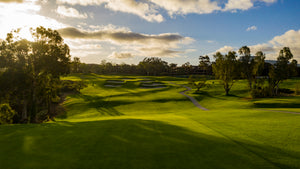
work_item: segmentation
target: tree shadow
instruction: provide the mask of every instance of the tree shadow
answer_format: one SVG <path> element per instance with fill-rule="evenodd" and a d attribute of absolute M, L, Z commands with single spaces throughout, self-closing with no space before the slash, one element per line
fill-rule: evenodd
<path fill-rule="evenodd" d="M 17 131 L 18 125 L 11 127 L 3 127 L 8 130 L 0 139 L 1 143 L 6 146 L 1 146 L 0 159 L 1 166 L 4 168 L 70 168 L 120 168 L 127 169 L 155 168 L 172 169 L 176 168 L 185 169 L 196 169 L 201 168 L 205 169 L 226 168 L 230 169 L 235 168 L 296 168 L 300 166 L 299 156 L 300 158 L 300 151 L 287 151 L 262 144 L 253 143 L 246 141 L 233 142 L 225 137 L 210 135 L 203 133 L 192 131 L 186 128 L 181 127 L 158 121 L 132 119 L 112 120 L 74 123 L 68 122 L 63 122 L 34 125 L 11 134 L 9 131 Z M 13 139 L 15 146 L 9 146 Z"/>
<path fill-rule="evenodd" d="M 300 103 L 280 103 L 276 102 L 278 103 L 253 103 L 253 106 L 251 107 L 258 108 L 300 108 Z"/>

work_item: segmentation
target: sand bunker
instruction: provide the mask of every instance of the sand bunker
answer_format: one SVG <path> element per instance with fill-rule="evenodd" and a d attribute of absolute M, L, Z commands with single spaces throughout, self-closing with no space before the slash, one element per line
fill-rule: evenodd
<path fill-rule="evenodd" d="M 153 89 L 162 88 L 166 88 L 166 85 L 162 83 L 150 81 L 144 81 L 144 83 L 141 83 L 140 88 L 145 89 Z"/>
<path fill-rule="evenodd" d="M 141 83 L 153 83 L 155 81 L 149 80 L 140 80 Z"/>
<path fill-rule="evenodd" d="M 153 87 L 140 87 L 140 89 L 157 89 L 166 88 L 166 86 L 157 86 Z"/>
<path fill-rule="evenodd" d="M 109 83 L 120 84 L 124 83 L 124 81 L 118 80 L 107 80 L 106 83 Z"/>
<path fill-rule="evenodd" d="M 124 85 L 107 85 L 109 84 L 103 86 L 113 88 L 121 87 Z"/>

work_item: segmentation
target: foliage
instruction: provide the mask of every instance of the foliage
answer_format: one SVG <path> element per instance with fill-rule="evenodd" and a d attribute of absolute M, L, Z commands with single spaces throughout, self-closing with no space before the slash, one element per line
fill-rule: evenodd
<path fill-rule="evenodd" d="M 190 75 L 188 80 L 189 84 L 193 86 L 194 87 L 196 87 L 197 91 L 195 92 L 199 92 L 201 88 L 203 88 L 207 85 L 206 83 L 207 79 L 206 76 L 201 75 L 203 76 Z"/>
<path fill-rule="evenodd" d="M 64 42 L 62 38 L 56 30 L 48 29 L 41 27 L 35 29 L 31 29 L 31 33 L 34 39 L 32 42 L 18 37 L 18 31 L 8 33 L 6 40 L 1 42 L 0 49 L 0 68 L 4 68 L 5 70 L 0 78 L 0 86 L 2 90 L 0 92 L 0 99 L 7 100 L 11 106 L 18 114 L 20 118 L 16 122 L 25 122 L 28 120 L 31 122 L 37 122 L 36 116 L 40 112 L 46 109 L 47 111 L 47 115 L 50 116 L 52 112 L 52 102 L 57 99 L 59 91 L 60 75 L 68 74 L 70 72 L 69 68 L 70 60 L 69 47 Z"/>
<path fill-rule="evenodd" d="M 205 73 L 203 74 L 208 74 L 209 68 L 211 68 L 210 66 L 211 64 L 210 59 L 207 55 L 205 56 L 199 56 L 199 65 L 200 69 Z"/>
<path fill-rule="evenodd" d="M 288 47 L 284 47 L 280 52 L 275 65 L 271 67 L 269 74 L 269 85 L 272 90 L 272 94 L 274 95 L 278 95 L 279 84 L 284 80 L 285 80 L 290 77 L 293 73 L 295 68 L 295 64 L 297 64 L 297 61 L 293 59 L 291 63 L 288 62 L 293 58 L 293 55 Z"/>
<path fill-rule="evenodd" d="M 13 110 L 12 109 L 9 104 L 5 103 L 7 104 L 0 104 L 0 124 L 11 124 L 13 122 L 13 118 L 16 114 L 17 113 Z"/>
<path fill-rule="evenodd" d="M 150 57 L 152 58 L 144 58 L 144 60 L 140 62 L 139 62 L 138 66 L 142 71 L 146 73 L 146 75 L 152 75 L 157 76 L 155 75 L 160 75 L 161 72 L 166 72 L 164 71 L 168 70 L 168 63 L 164 61 L 163 62 L 160 58 L 154 57 Z"/>
<path fill-rule="evenodd" d="M 76 81 L 64 80 L 63 79 L 62 84 L 61 90 L 65 92 L 80 92 L 80 90 L 88 86 L 87 85 L 84 81 Z"/>
<path fill-rule="evenodd" d="M 227 53 L 229 54 L 223 55 L 219 52 L 217 52 L 214 56 L 215 60 L 216 60 L 214 65 L 213 63 L 213 71 L 216 77 L 216 78 L 220 79 L 223 85 L 226 95 L 229 95 L 229 92 L 234 83 L 234 81 L 238 76 L 238 66 L 236 58 L 237 57 L 235 52 L 233 51 L 231 51 Z"/>
<path fill-rule="evenodd" d="M 252 83 L 255 77 L 253 75 L 253 68 L 255 63 L 253 57 L 251 57 L 250 48 L 246 47 L 248 46 L 244 46 L 240 48 L 238 52 L 239 52 L 240 55 L 242 55 L 239 60 L 240 60 L 240 67 L 242 75 L 242 76 L 248 80 L 248 84 L 250 89 L 252 89 Z"/>

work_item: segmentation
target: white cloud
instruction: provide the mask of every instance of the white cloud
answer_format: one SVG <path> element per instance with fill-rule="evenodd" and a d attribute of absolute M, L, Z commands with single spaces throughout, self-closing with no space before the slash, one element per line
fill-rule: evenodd
<path fill-rule="evenodd" d="M 266 3 L 273 3 L 277 2 L 277 0 L 260 0 Z"/>
<path fill-rule="evenodd" d="M 158 11 L 148 3 L 138 2 L 135 0 L 111 0 L 106 3 L 105 7 L 114 11 L 118 11 L 128 13 L 134 14 L 148 21 L 149 22 L 162 22 L 164 19 L 162 15 L 157 13 L 159 12 Z"/>
<path fill-rule="evenodd" d="M 108 0 L 56 0 L 57 4 L 63 4 L 78 5 L 86 6 L 91 5 L 100 5 L 104 3 L 110 1 Z"/>
<path fill-rule="evenodd" d="M 119 53 L 115 52 L 113 52 L 109 57 L 108 55 L 109 58 L 120 59 L 124 59 L 133 58 L 134 57 L 132 53 L 128 52 Z"/>
<path fill-rule="evenodd" d="M 289 47 L 294 56 L 294 59 L 297 59 L 299 63 L 300 61 L 300 30 L 296 31 L 297 30 L 289 30 L 282 35 L 274 37 L 273 39 L 266 43 L 250 46 L 251 51 L 254 55 L 257 51 L 262 51 L 266 53 L 267 53 L 267 59 L 276 59 L 278 56 L 279 51 L 284 47 Z"/>
<path fill-rule="evenodd" d="M 238 10 L 248 10 L 255 7 L 256 2 L 261 2 L 270 4 L 276 2 L 276 0 L 230 0 L 226 1 L 204 0 L 149 0 L 145 1 L 131 0 L 57 0 L 57 4 L 61 4 L 80 5 L 84 6 L 93 5 L 104 5 L 108 9 L 115 11 L 133 14 L 138 16 L 143 19 L 149 22 L 163 22 L 164 18 L 161 13 L 161 9 L 165 9 L 172 18 L 175 15 L 184 15 L 193 13 L 198 14 L 207 14 L 219 11 L 228 11 L 235 12 Z M 224 6 L 224 8 L 221 7 Z"/>
<path fill-rule="evenodd" d="M 226 11 L 243 10 L 247 10 L 253 7 L 254 4 L 253 4 L 251 0 L 228 0 L 227 4 L 225 4 L 225 6 L 224 10 Z"/>
<path fill-rule="evenodd" d="M 68 8 L 64 6 L 58 6 L 57 10 L 56 11 L 60 16 L 65 17 L 70 17 L 75 18 L 84 19 L 88 18 L 88 15 L 85 13 L 80 13 L 77 9 L 73 8 Z"/>
<path fill-rule="evenodd" d="M 209 0 L 149 0 L 153 3 L 163 8 L 168 11 L 169 15 L 180 14 L 178 15 L 193 13 L 202 14 L 211 13 L 215 11 L 222 9 L 220 8 L 222 7 L 218 6 L 217 2 Z"/>
<path fill-rule="evenodd" d="M 235 47 L 229 46 L 225 46 L 217 50 L 212 54 L 216 54 L 214 53 L 219 52 L 223 54 L 226 54 L 230 51 L 234 51 L 235 49 Z"/>
<path fill-rule="evenodd" d="M 85 6 L 90 5 L 100 5 L 104 4 L 106 9 L 107 8 L 111 10 L 115 11 L 133 14 L 138 16 L 144 19 L 149 22 L 160 22 L 164 21 L 164 19 L 162 15 L 158 13 L 157 9 L 153 5 L 149 3 L 141 2 L 134 0 L 57 0 L 58 5 L 59 4 L 68 4 L 75 5 L 77 4 Z"/>
<path fill-rule="evenodd" d="M 248 31 L 253 31 L 257 30 L 257 27 L 256 26 L 253 26 L 249 27 L 245 30 Z"/>

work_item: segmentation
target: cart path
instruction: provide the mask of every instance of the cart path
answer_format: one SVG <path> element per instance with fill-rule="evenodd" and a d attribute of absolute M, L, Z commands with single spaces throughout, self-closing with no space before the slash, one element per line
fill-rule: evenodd
<path fill-rule="evenodd" d="M 191 90 L 191 88 L 186 86 L 177 84 L 170 82 L 169 83 L 176 85 L 182 86 L 182 87 L 186 88 L 186 90 L 178 93 L 180 93 L 180 94 L 186 97 L 191 100 L 194 105 L 200 109 L 205 110 L 203 111 L 207 111 L 210 110 L 200 105 L 196 99 L 191 96 L 190 96 L 186 94 L 185 93 Z"/>

